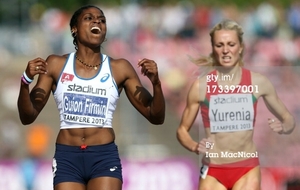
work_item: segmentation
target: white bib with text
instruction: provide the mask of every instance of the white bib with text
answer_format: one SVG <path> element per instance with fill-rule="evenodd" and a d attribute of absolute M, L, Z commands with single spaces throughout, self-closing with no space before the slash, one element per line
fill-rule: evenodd
<path fill-rule="evenodd" d="M 211 95 L 210 99 L 209 108 L 209 113 L 210 125 L 211 133 L 224 132 L 232 132 L 239 131 L 252 130 L 253 128 L 254 112 L 252 94 L 220 94 L 216 95 Z"/>

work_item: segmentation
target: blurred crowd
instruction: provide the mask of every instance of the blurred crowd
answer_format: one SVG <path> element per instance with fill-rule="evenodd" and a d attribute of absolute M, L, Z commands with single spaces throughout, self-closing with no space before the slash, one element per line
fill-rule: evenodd
<path fill-rule="evenodd" d="M 221 20 L 227 18 L 235 20 L 242 25 L 244 32 L 244 37 L 246 48 L 244 60 L 247 67 L 267 75 L 276 86 L 280 96 L 296 118 L 300 118 L 300 103 L 296 101 L 300 96 L 299 76 L 300 56 L 300 2 L 296 1 L 287 8 L 278 7 L 274 4 L 263 2 L 259 6 L 240 9 L 233 5 L 218 7 L 195 6 L 188 1 L 181 1 L 175 6 L 146 7 L 136 4 L 117 7 L 103 7 L 99 4 L 107 19 L 108 33 L 102 48 L 103 52 L 113 57 L 123 57 L 129 60 L 134 66 L 139 59 L 145 57 L 155 60 L 158 64 L 166 100 L 168 104 L 168 110 L 175 118 L 180 118 L 188 89 L 190 84 L 197 76 L 199 69 L 191 62 L 190 58 L 196 58 L 201 55 L 208 55 L 211 51 L 209 32 L 214 25 Z M 65 54 L 75 50 L 70 32 L 69 21 L 71 14 L 56 8 L 52 8 L 44 11 L 39 18 L 33 17 L 30 23 L 23 23 L 22 27 L 1 25 L 0 30 L 0 64 L 2 79 L 0 84 L 1 92 L 1 105 L 9 114 L 1 115 L 7 122 L 0 122 L 0 132 L 2 144 L 0 158 L 14 155 L 9 147 L 18 145 L 19 138 L 16 105 L 16 97 L 18 93 L 19 77 L 24 69 L 26 62 L 21 63 L 15 62 L 20 58 L 31 59 L 37 56 L 45 58 L 50 54 Z M 260 150 L 268 150 L 264 144 L 271 143 L 281 137 L 268 137 L 267 127 L 257 127 L 256 137 Z M 270 116 L 264 107 L 259 108 L 262 120 L 256 125 L 265 125 L 265 119 Z M 295 140 L 295 136 L 300 134 L 298 129 L 286 144 L 292 143 L 299 150 L 299 141 Z M 21 72 L 10 74 L 5 70 L 8 66 L 12 66 Z M 149 81 L 142 77 L 143 83 L 147 86 Z M 289 155 L 295 149 L 289 148 L 287 151 Z M 278 154 L 278 152 L 271 152 L 270 154 Z M 174 136 L 175 132 L 170 133 Z"/>
<path fill-rule="evenodd" d="M 243 26 L 246 49 L 244 57 L 245 67 L 268 76 L 275 86 L 279 96 L 295 117 L 298 123 L 294 133 L 288 137 L 270 133 L 266 123 L 268 117 L 272 117 L 263 103 L 259 103 L 258 110 L 258 118 L 255 129 L 255 142 L 257 143 L 259 152 L 263 153 L 260 158 L 262 166 L 300 166 L 299 160 L 300 144 L 299 136 L 300 92 L 300 2 L 296 1 L 287 8 L 280 7 L 264 2 L 257 6 L 240 9 L 233 5 L 218 7 L 195 6 L 188 1 L 181 1 L 175 6 L 146 7 L 136 4 L 117 7 L 103 7 L 99 4 L 107 19 L 108 33 L 102 48 L 103 52 L 115 58 L 126 57 L 134 66 L 140 58 L 146 57 L 154 60 L 158 63 L 160 75 L 168 108 L 168 120 L 163 133 L 154 135 L 156 140 L 168 145 L 167 149 L 181 152 L 176 154 L 189 154 L 186 150 L 173 147 L 180 145 L 175 143 L 175 131 L 185 104 L 186 95 L 190 85 L 197 77 L 199 69 L 191 62 L 191 58 L 211 54 L 211 49 L 209 31 L 219 21 L 226 18 L 235 20 Z M 69 21 L 71 14 L 56 8 L 51 8 L 44 11 L 38 18 L 32 17 L 31 22 L 22 24 L 22 26 L 0 25 L 0 79 L 1 117 L 0 130 L 0 159 L 28 158 L 23 161 L 24 176 L 33 177 L 32 159 L 40 158 L 46 155 L 47 160 L 51 158 L 52 152 L 47 154 L 48 143 L 53 141 L 53 129 L 47 125 L 38 123 L 26 128 L 26 136 L 21 132 L 24 131 L 19 122 L 17 113 L 16 104 L 20 81 L 19 77 L 25 68 L 27 61 L 38 56 L 45 58 L 50 54 L 65 54 L 75 50 L 70 32 Z M 196 138 L 200 138 L 204 131 L 201 126 L 193 131 Z M 48 121 L 58 120 L 55 113 L 45 113 Z M 141 77 L 142 82 L 150 87 L 148 79 Z M 130 125 L 126 127 L 126 131 L 132 132 Z M 201 125 L 200 117 L 195 125 Z M 150 132 L 144 129 L 141 133 Z M 290 160 L 286 163 L 287 154 Z M 29 182 L 33 179 L 25 179 Z M 142 137 L 146 136 L 138 134 Z"/>

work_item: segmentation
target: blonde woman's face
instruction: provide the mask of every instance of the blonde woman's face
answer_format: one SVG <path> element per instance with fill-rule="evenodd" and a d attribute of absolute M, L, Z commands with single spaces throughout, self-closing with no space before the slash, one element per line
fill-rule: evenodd
<path fill-rule="evenodd" d="M 213 54 L 216 60 L 219 64 L 221 66 L 227 67 L 231 67 L 237 65 L 240 59 L 240 55 L 243 49 L 240 42 L 239 43 L 237 32 L 234 30 L 225 30 L 221 29 L 223 30 L 217 30 L 214 32 L 213 41 Z"/>

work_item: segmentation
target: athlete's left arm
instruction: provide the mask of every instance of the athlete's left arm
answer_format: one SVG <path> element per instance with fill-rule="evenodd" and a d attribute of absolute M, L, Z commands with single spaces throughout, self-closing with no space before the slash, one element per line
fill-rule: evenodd
<path fill-rule="evenodd" d="M 263 98 L 266 106 L 269 110 L 279 121 L 269 119 L 269 124 L 273 131 L 277 132 L 280 134 L 289 134 L 294 130 L 295 126 L 295 119 L 283 103 L 278 96 L 276 91 L 273 85 L 268 78 L 262 75 L 260 75 L 259 86 L 262 87 L 258 90 L 261 90 L 261 95 Z"/>
<path fill-rule="evenodd" d="M 128 98 L 132 104 L 147 120 L 153 124 L 163 124 L 165 117 L 165 101 L 162 89 L 160 80 L 158 75 L 158 71 L 157 64 L 152 60 L 147 59 L 143 59 L 138 62 L 138 66 L 141 70 L 141 74 L 149 78 L 150 82 L 152 83 L 153 89 L 153 95 L 151 95 L 147 89 L 142 85 L 139 78 L 137 74 L 131 65 L 127 60 L 123 60 L 123 66 L 122 72 L 126 72 L 126 79 L 124 85 L 125 92 Z"/>

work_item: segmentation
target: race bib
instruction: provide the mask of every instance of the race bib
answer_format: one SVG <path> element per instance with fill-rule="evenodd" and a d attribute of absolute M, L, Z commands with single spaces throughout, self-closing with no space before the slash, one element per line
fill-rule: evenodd
<path fill-rule="evenodd" d="M 210 127 L 211 133 L 224 132 L 233 132 L 238 131 L 253 130 L 254 111 L 253 106 L 252 94 L 219 94 L 217 95 L 211 95 L 210 99 L 209 108 Z"/>
<path fill-rule="evenodd" d="M 205 179 L 207 175 L 209 167 L 210 166 L 204 165 L 203 165 L 200 170 L 200 175 L 202 179 Z"/>
<path fill-rule="evenodd" d="M 81 124 L 91 124 L 99 126 L 103 126 L 104 124 L 108 109 L 108 105 L 109 101 L 107 97 L 95 96 L 91 95 L 87 95 L 72 93 L 64 93 L 63 98 L 63 106 L 64 120 L 67 122 Z"/>

